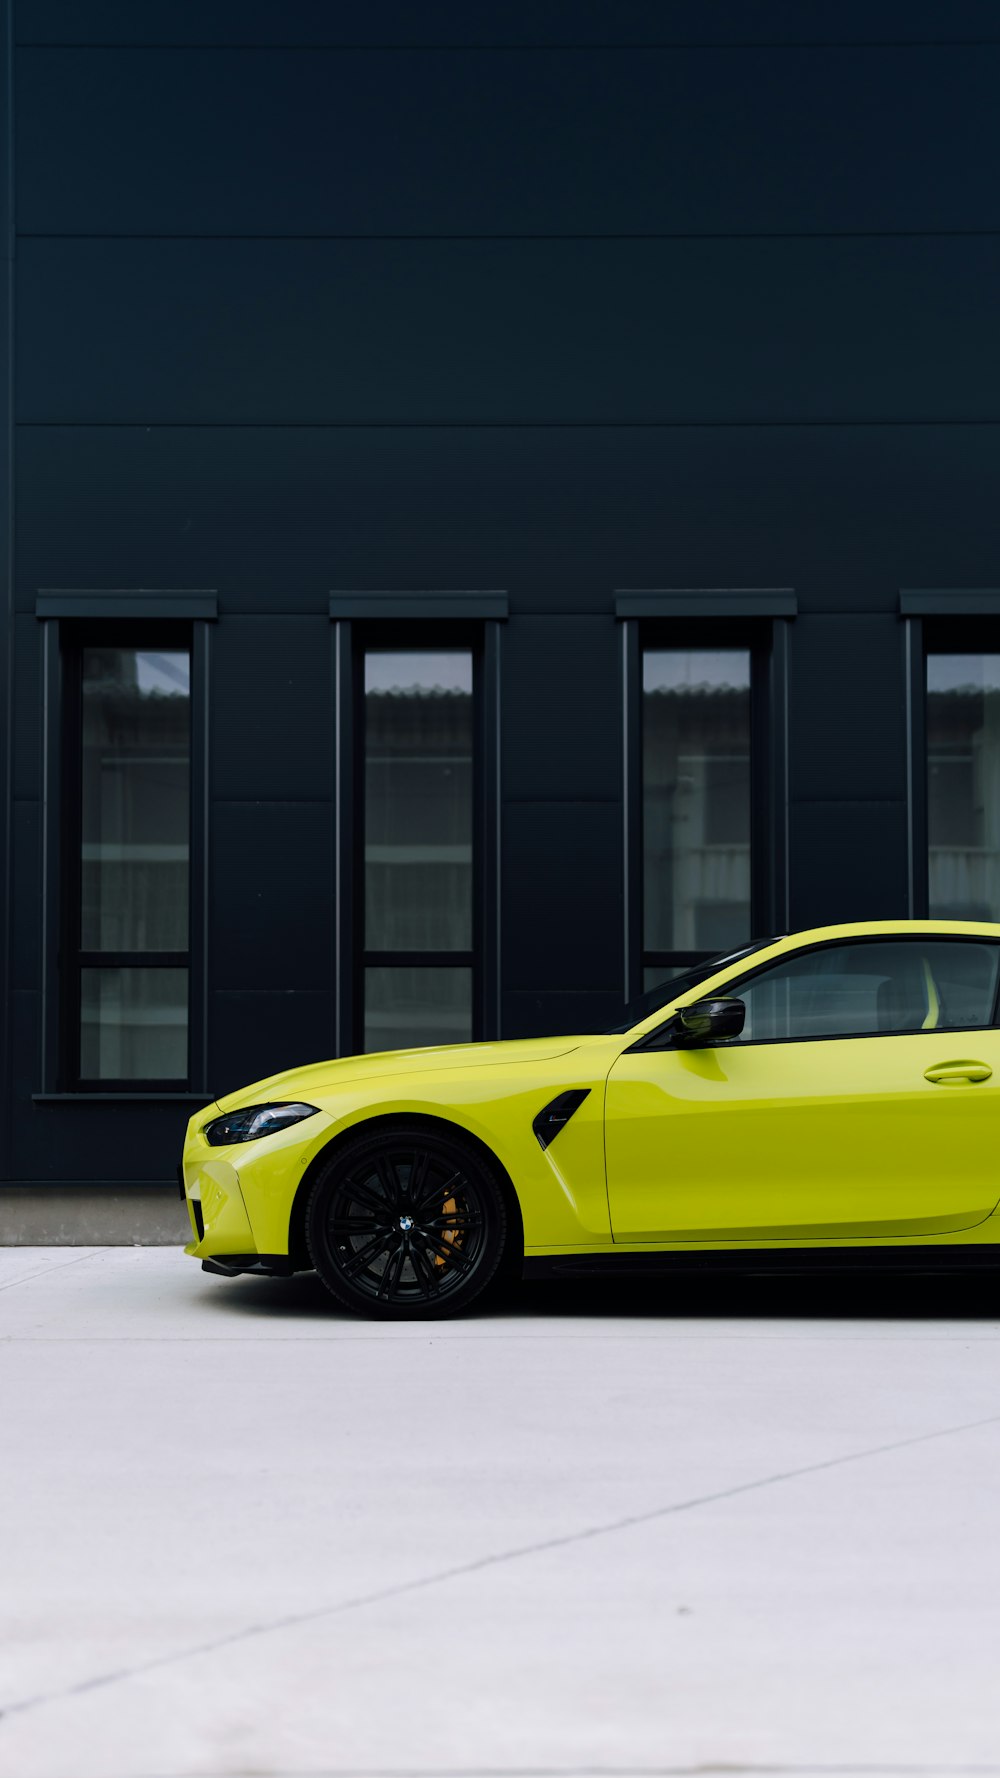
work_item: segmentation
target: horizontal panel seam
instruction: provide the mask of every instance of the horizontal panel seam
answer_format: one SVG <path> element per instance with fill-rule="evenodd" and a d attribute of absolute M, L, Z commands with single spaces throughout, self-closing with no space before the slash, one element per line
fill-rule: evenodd
<path fill-rule="evenodd" d="M 928 228 L 890 229 L 683 230 L 509 231 L 351 231 L 327 230 L 242 232 L 222 230 L 107 231 L 15 230 L 19 241 L 143 241 L 295 242 L 302 241 L 385 242 L 522 242 L 741 241 L 963 239 L 997 238 L 1000 232 L 998 227 Z"/>
<path fill-rule="evenodd" d="M 222 995 L 250 995 L 254 997 L 262 996 L 286 998 L 290 995 L 311 995 L 317 998 L 329 999 L 333 991 L 332 987 L 324 988 L 296 987 L 265 987 L 257 988 L 244 986 L 234 988 L 230 987 L 226 988 L 214 986 L 210 987 L 209 992 L 211 996 Z"/>
<path fill-rule="evenodd" d="M 284 49 L 302 52 L 325 50 L 335 53 L 356 52 L 375 53 L 398 52 L 437 54 L 442 52 L 531 53 L 572 50 L 607 51 L 689 50 L 713 53 L 722 50 L 823 50 L 991 47 L 1000 44 L 1000 38 L 989 36 L 949 38 L 746 39 L 714 40 L 680 38 L 517 41 L 482 42 L 473 40 L 421 41 L 404 39 L 391 41 L 313 40 L 84 39 L 80 40 L 14 39 L 14 47 L 44 50 L 73 49 L 103 52 L 110 49 L 155 50 L 172 49 L 206 49 L 231 51 Z"/>
<path fill-rule="evenodd" d="M 784 419 L 742 418 L 710 419 L 579 419 L 437 420 L 415 419 L 312 421 L 279 420 L 263 421 L 233 421 L 129 419 L 125 420 L 17 420 L 16 431 L 90 430 L 169 431 L 224 430 L 236 433 L 254 431 L 451 431 L 558 430 L 562 431 L 651 430 L 875 429 L 879 428 L 988 427 L 1000 425 L 1000 415 L 972 417 L 917 417 L 847 418 L 799 417 Z"/>
<path fill-rule="evenodd" d="M 584 990 L 556 986 L 538 990 L 514 987 L 505 989 L 503 996 L 505 1000 L 515 996 L 545 1001 L 570 995 L 577 997 L 605 996 L 613 998 L 616 1006 L 624 1004 L 620 986 L 609 984 L 603 986 L 599 985 Z"/>
<path fill-rule="evenodd" d="M 304 985 L 298 986 L 291 984 L 286 988 L 275 988 L 270 991 L 276 995 L 283 995 L 287 1000 L 294 995 L 314 992 L 318 995 L 324 995 L 328 1000 L 335 996 L 335 985 L 331 975 L 324 989 L 310 990 Z M 226 983 L 210 991 L 210 998 L 223 994 L 234 995 L 242 991 L 236 984 Z M 326 1059 L 321 1056 L 320 1061 Z"/>

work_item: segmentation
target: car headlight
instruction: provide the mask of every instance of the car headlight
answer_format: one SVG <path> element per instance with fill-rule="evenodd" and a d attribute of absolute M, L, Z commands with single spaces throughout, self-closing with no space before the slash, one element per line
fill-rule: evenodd
<path fill-rule="evenodd" d="M 280 1131 L 318 1113 L 316 1107 L 302 1103 L 275 1103 L 251 1107 L 224 1115 L 203 1126 L 203 1133 L 210 1146 L 220 1146 L 246 1142 Z"/>

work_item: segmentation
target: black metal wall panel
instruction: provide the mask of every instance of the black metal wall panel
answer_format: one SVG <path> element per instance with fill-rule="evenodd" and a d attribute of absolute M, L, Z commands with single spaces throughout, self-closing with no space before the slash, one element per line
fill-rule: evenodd
<path fill-rule="evenodd" d="M 902 795 L 897 801 L 821 801 L 792 803 L 790 811 L 790 921 L 792 929 L 857 920 L 898 919 L 909 915 L 906 848 L 907 844 L 906 803 Z"/>
<path fill-rule="evenodd" d="M 210 0 L 90 0 L 16 0 L 17 38 L 21 43 L 296 43 L 306 46 L 343 43 L 412 44 L 664 43 L 909 41 L 996 37 L 996 11 L 992 0 L 839 0 L 838 5 L 805 5 L 799 0 L 714 0 L 710 10 L 703 0 L 520 0 L 422 0 L 367 0 L 362 8 L 346 0 Z"/>
<path fill-rule="evenodd" d="M 40 720 L 42 707 L 41 650 L 41 627 L 33 616 L 21 615 L 15 618 L 10 635 L 13 651 L 12 700 L 12 744 L 11 751 L 12 795 L 19 799 L 38 799 L 42 793 L 42 737 Z"/>
<path fill-rule="evenodd" d="M 1000 303 L 1000 238 L 964 236 L 942 242 L 921 238 L 586 241 L 25 240 L 17 269 L 21 323 L 16 359 L 18 418 L 29 423 L 586 423 L 996 420 L 1000 363 L 995 317 Z"/>
<path fill-rule="evenodd" d="M 39 914 L 39 892 L 42 870 L 41 806 L 39 802 L 15 800 L 12 809 L 11 842 L 11 936 L 9 985 L 16 989 L 38 989 L 41 981 L 41 956 L 42 932 Z"/>
<path fill-rule="evenodd" d="M 793 585 L 803 612 L 896 612 L 900 586 L 995 585 L 1000 554 L 1000 426 L 356 429 L 220 428 L 23 428 L 18 436 L 17 595 L 19 610 L 32 613 L 38 585 L 217 585 L 222 618 L 242 612 L 325 613 L 331 586 L 506 587 L 514 615 L 610 613 L 615 587 Z"/>
<path fill-rule="evenodd" d="M 24 49 L 18 57 L 18 227 L 26 234 L 294 235 L 723 233 L 989 229 L 995 222 L 994 97 L 1000 77 L 1000 47 L 881 45 L 844 48 L 521 47 L 517 49 L 124 48 Z"/>
<path fill-rule="evenodd" d="M 802 616 L 792 627 L 790 672 L 789 723 L 796 742 L 789 761 L 790 794 L 794 801 L 864 800 L 881 801 L 899 796 L 906 779 L 906 704 L 904 630 L 897 616 L 871 614 L 863 616 Z"/>
<path fill-rule="evenodd" d="M 174 1176 L 187 1122 L 198 1100 L 161 1102 L 125 1097 L 109 1102 L 83 1096 L 72 1101 L 37 1103 L 32 1098 L 38 1087 L 37 1062 L 41 1041 L 41 995 L 35 990 L 13 990 L 10 997 L 12 1035 L 10 1084 L 14 1107 L 9 1178 L 17 1182 L 68 1184 L 162 1183 Z"/>
<path fill-rule="evenodd" d="M 3 269 L 0 273 L 0 612 L 0 762 L 0 791 L 4 804 L 0 826 L 0 1179 L 8 1165 L 11 1134 L 11 1102 L 6 1088 L 12 1037 L 11 1014 L 6 991 L 10 966 L 10 802 L 14 795 L 12 706 L 13 696 L 12 476 L 13 472 L 12 304 L 13 296 L 14 223 L 12 199 L 14 140 L 12 92 L 13 74 L 11 55 L 12 23 L 11 0 L 0 0 L 0 236 L 4 245 Z"/>
<path fill-rule="evenodd" d="M 223 802 L 244 799 L 250 787 L 262 801 L 330 801 L 333 793 L 334 743 L 328 619 L 275 616 L 232 617 L 213 634 L 210 685 L 210 780 L 213 797 Z M 280 602 L 281 588 L 275 588 L 275 603 Z"/>
<path fill-rule="evenodd" d="M 218 1098 L 274 1073 L 322 1059 L 334 1053 L 334 998 L 328 990 L 289 989 L 263 990 L 246 988 L 213 992 L 210 1001 L 209 1089 Z"/>
<path fill-rule="evenodd" d="M 622 1019 L 622 1000 L 620 990 L 566 992 L 562 991 L 511 991 L 503 996 L 503 1030 L 506 1037 L 529 1037 L 609 1031 Z"/>
<path fill-rule="evenodd" d="M 333 915 L 333 834 L 328 803 L 246 801 L 213 803 L 210 815 L 209 856 L 209 954 L 212 985 L 218 988 L 321 989 L 332 986 L 330 928 Z"/>
<path fill-rule="evenodd" d="M 621 815 L 619 802 L 578 801 L 507 803 L 503 815 L 501 887 L 502 944 L 505 986 L 509 991 L 570 990 L 619 992 L 623 977 Z"/>
<path fill-rule="evenodd" d="M 59 1167 L 72 1165 L 57 1136 L 53 1141 L 50 1125 L 36 1116 L 31 1096 L 39 1087 L 38 1060 L 41 1049 L 41 995 L 37 989 L 9 989 L 4 996 L 4 1007 L 9 1029 L 9 1052 L 6 1059 L 7 1103 L 9 1114 L 9 1143 L 5 1160 L 5 1178 L 27 1180 L 59 1177 Z"/>
<path fill-rule="evenodd" d="M 505 627 L 503 648 L 502 737 L 501 777 L 505 796 L 510 801 L 618 800 L 622 779 L 619 631 L 609 614 L 606 618 L 516 618 Z"/>

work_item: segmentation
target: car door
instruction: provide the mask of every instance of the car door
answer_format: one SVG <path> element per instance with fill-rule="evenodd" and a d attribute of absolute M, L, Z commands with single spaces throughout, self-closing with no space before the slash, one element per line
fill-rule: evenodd
<path fill-rule="evenodd" d="M 986 1219 L 1000 1198 L 1000 1033 L 994 1023 L 1000 950 L 989 941 L 932 935 L 855 940 L 795 952 L 724 990 L 742 999 L 748 1011 L 743 1036 L 706 1048 L 677 1047 L 673 1019 L 644 1046 L 625 1050 L 610 1070 L 606 1101 L 606 1155 L 613 1236 L 620 1241 L 887 1238 L 961 1230 Z"/>

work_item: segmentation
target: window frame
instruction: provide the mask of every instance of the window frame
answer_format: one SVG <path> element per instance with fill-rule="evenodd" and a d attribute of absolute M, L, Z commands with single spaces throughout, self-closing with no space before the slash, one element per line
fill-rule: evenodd
<path fill-rule="evenodd" d="M 56 942 L 57 969 L 44 997 L 52 1009 L 43 1038 L 43 1078 L 45 1087 L 54 1086 L 57 1096 L 126 1098 L 206 1096 L 207 1017 L 204 931 L 207 902 L 207 715 L 208 625 L 181 617 L 115 618 L 81 616 L 46 625 L 47 632 L 58 627 L 58 646 L 51 648 L 46 681 L 50 716 L 46 729 L 57 774 L 50 786 L 50 820 L 47 827 L 46 928 Z M 85 649 L 95 647 L 186 652 L 190 660 L 189 759 L 188 943 L 186 952 L 91 951 L 81 943 L 82 878 L 83 712 L 83 661 Z M 93 1077 L 81 1072 L 82 970 L 116 968 L 184 968 L 187 973 L 187 1071 L 183 1076 Z"/>
<path fill-rule="evenodd" d="M 637 999 L 645 990 L 646 969 L 687 970 L 711 959 L 719 948 L 666 950 L 646 946 L 644 896 L 645 868 L 643 722 L 643 657 L 648 652 L 703 652 L 748 651 L 750 658 L 750 920 L 746 943 L 754 942 L 760 934 L 780 932 L 788 927 L 787 843 L 788 805 L 786 746 L 787 712 L 787 620 L 766 617 L 698 618 L 682 616 L 624 621 L 624 695 L 626 910 L 626 1002 Z"/>
<path fill-rule="evenodd" d="M 792 960 L 819 952 L 868 944 L 916 944 L 923 940 L 933 942 L 992 944 L 1000 951 L 1000 936 L 993 939 L 971 933 L 952 933 L 942 931 L 918 934 L 896 933 L 871 933 L 819 941 L 791 949 L 768 963 L 725 982 L 712 998 L 739 998 L 741 989 Z M 932 1028 L 891 1032 L 825 1033 L 811 1036 L 749 1039 L 737 1038 L 723 1040 L 719 1045 L 697 1045 L 696 1049 L 726 1048 L 735 1050 L 805 1043 L 858 1041 L 918 1036 L 932 1038 L 946 1035 L 1000 1029 L 1000 964 L 999 960 L 990 1021 L 986 1025 L 936 1026 Z M 667 1040 L 676 1030 L 677 1013 L 672 1013 L 664 1023 L 632 1045 L 632 1049 L 691 1050 L 692 1045 L 676 1045 Z"/>
<path fill-rule="evenodd" d="M 930 854 L 927 669 L 930 656 L 985 654 L 1000 656 L 1000 619 L 986 615 L 959 614 L 954 615 L 906 616 L 908 734 L 909 876 L 910 917 L 933 918 L 929 908 Z"/>
<path fill-rule="evenodd" d="M 339 925 L 339 1028 L 343 1036 L 340 1053 L 364 1053 L 366 972 L 373 968 L 462 968 L 471 971 L 471 1042 L 499 1036 L 499 994 L 493 960 L 497 959 L 499 837 L 498 716 L 499 622 L 491 620 L 412 617 L 394 620 L 367 619 L 336 623 L 337 680 L 341 696 L 339 782 L 348 786 L 338 823 L 341 861 L 345 852 L 351 861 L 343 888 L 343 909 Z M 468 650 L 472 665 L 473 731 L 472 801 L 473 805 L 472 947 L 461 951 L 369 950 L 365 932 L 365 656 L 370 652 L 430 652 Z"/>

